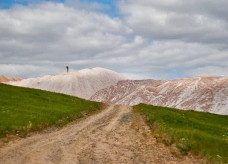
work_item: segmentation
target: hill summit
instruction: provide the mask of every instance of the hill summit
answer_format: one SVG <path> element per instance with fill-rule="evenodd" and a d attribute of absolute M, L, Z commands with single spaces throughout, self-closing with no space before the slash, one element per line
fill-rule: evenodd
<path fill-rule="evenodd" d="M 57 74 L 59 75 L 52 75 L 54 76 L 49 75 L 42 77 L 25 79 L 21 81 L 17 82 L 9 82 L 8 84 L 25 87 L 40 89 L 59 93 L 62 93 L 88 99 L 94 94 L 98 91 L 116 83 L 121 80 L 126 80 L 127 78 L 122 75 L 119 74 L 110 70 L 98 67 L 90 69 L 84 69 L 79 71 Z"/>

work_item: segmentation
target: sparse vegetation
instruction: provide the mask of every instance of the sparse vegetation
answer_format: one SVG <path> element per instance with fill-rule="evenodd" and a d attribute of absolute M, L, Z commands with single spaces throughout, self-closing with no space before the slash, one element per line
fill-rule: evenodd
<path fill-rule="evenodd" d="M 25 88 L 12 86 L 3 84 L 0 84 L 0 138 L 6 136 L 10 134 L 21 136 L 26 136 L 28 132 L 40 130 L 53 125 L 58 126 L 62 126 L 69 122 L 83 117 L 101 109 L 102 104 L 96 102 L 88 101 L 75 97 L 62 94 L 55 93 L 34 89 Z"/>
<path fill-rule="evenodd" d="M 134 111 L 139 113 L 143 115 L 146 120 L 147 124 L 151 127 L 152 133 L 158 140 L 168 145 L 175 144 L 178 149 L 184 154 L 190 152 L 196 155 L 201 155 L 205 156 L 209 160 L 214 162 L 223 163 L 228 163 L 228 116 L 214 114 L 202 112 L 192 111 L 188 110 L 188 111 L 169 108 L 149 105 L 144 104 L 140 104 L 134 107 Z"/>

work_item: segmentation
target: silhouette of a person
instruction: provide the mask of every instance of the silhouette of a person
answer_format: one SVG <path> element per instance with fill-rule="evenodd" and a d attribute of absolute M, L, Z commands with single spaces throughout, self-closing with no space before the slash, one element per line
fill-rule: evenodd
<path fill-rule="evenodd" d="M 66 65 L 67 73 L 69 71 L 69 67 L 67 66 Z"/>

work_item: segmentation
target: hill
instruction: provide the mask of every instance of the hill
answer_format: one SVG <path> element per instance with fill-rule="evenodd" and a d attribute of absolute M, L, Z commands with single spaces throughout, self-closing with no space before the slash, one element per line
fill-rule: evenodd
<path fill-rule="evenodd" d="M 51 76 L 50 75 L 42 77 L 35 78 L 25 79 L 19 82 L 10 82 L 7 84 L 18 86 L 28 87 L 31 88 L 35 88 L 49 91 L 71 95 L 87 99 L 100 90 L 116 83 L 121 80 L 126 80 L 127 78 L 115 72 L 102 68 L 100 68 L 96 67 L 98 68 L 88 69 L 84 69 L 76 72 L 62 73 L 57 75 Z"/>
<path fill-rule="evenodd" d="M 20 81 L 22 79 L 18 78 L 8 78 L 4 77 L 6 76 L 0 75 L 0 83 L 3 82 L 16 81 Z"/>
<path fill-rule="evenodd" d="M 151 127 L 152 133 L 158 140 L 168 145 L 175 145 L 181 152 L 185 154 L 191 151 L 193 154 L 200 155 L 207 157 L 207 158 L 212 161 L 228 163 L 228 150 L 227 152 L 228 145 L 228 116 L 219 115 L 202 112 L 192 111 L 186 111 L 180 110 L 164 107 L 155 106 L 143 104 L 138 104 L 140 105 L 134 106 L 135 111 L 143 115 L 148 125 Z"/>
<path fill-rule="evenodd" d="M 9 134 L 14 134 L 22 136 L 26 135 L 28 132 L 33 131 L 40 130 L 49 126 L 56 125 L 61 126 L 73 120 L 81 118 L 101 108 L 101 104 L 96 102 L 88 101 L 75 97 L 67 95 L 54 93 L 35 89 L 24 88 L 12 86 L 4 84 L 0 84 L 0 137 L 3 137 Z"/>
<path fill-rule="evenodd" d="M 193 78 L 170 80 L 128 80 L 120 81 L 116 84 L 101 90 L 95 93 L 90 99 L 91 100 L 109 103 L 119 104 L 126 105 L 135 105 L 141 103 L 170 107 L 181 109 L 190 109 L 199 111 L 203 111 L 220 114 L 228 115 L 228 77 L 199 77 L 197 78 Z"/>

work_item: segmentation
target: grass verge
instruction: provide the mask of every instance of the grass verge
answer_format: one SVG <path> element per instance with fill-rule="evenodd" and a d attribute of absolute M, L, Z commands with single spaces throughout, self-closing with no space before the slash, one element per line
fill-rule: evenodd
<path fill-rule="evenodd" d="M 190 152 L 196 155 L 201 155 L 206 157 L 209 161 L 217 163 L 228 163 L 228 116 L 213 114 L 204 112 L 200 112 L 189 110 L 188 111 L 169 108 L 165 107 L 155 106 L 143 104 L 138 104 L 140 105 L 134 106 L 134 111 L 139 113 L 144 116 L 147 124 L 151 127 L 152 133 L 157 139 L 167 145 L 171 145 L 175 144 L 181 153 L 186 154 Z"/>
<path fill-rule="evenodd" d="M 82 118 L 91 114 L 101 109 L 104 104 L 85 100 L 75 97 L 62 94 L 55 93 L 34 89 L 25 88 L 12 86 L 3 84 L 0 84 L 0 139 L 9 135 L 18 135 L 16 136 L 24 137 L 30 132 L 41 130 L 48 127 L 53 126 L 61 127 L 69 122 Z"/>

